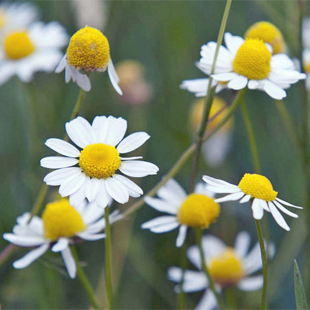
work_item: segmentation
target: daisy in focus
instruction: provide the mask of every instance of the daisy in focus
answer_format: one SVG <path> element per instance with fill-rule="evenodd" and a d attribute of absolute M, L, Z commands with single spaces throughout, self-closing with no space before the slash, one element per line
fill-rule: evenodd
<path fill-rule="evenodd" d="M 218 238 L 211 235 L 203 236 L 202 241 L 202 246 L 207 265 L 210 275 L 214 282 L 216 290 L 220 291 L 231 286 L 237 286 L 240 290 L 247 291 L 254 291 L 260 289 L 263 285 L 263 275 L 249 276 L 262 268 L 262 264 L 260 250 L 258 242 L 249 253 L 250 241 L 250 234 L 244 231 L 239 233 L 236 238 L 234 248 L 227 246 Z M 196 310 L 207 310 L 214 309 L 217 305 L 216 297 L 209 287 L 208 280 L 205 273 L 202 269 L 200 254 L 198 246 L 190 246 L 187 252 L 188 258 L 191 262 L 199 271 L 185 270 L 182 290 L 187 293 L 199 291 L 204 291 L 203 295 L 195 309 Z M 179 284 L 182 278 L 182 269 L 177 267 L 172 267 L 168 269 L 168 279 Z M 175 288 L 177 292 L 181 291 L 178 284 Z M 273 247 L 269 246 L 270 252 L 275 251 Z"/>
<path fill-rule="evenodd" d="M 44 179 L 47 185 L 56 186 L 60 186 L 59 192 L 62 197 L 69 196 L 70 204 L 76 207 L 80 205 L 86 197 L 89 202 L 96 202 L 99 206 L 103 208 L 107 206 L 111 198 L 122 204 L 129 200 L 129 196 L 134 197 L 138 197 L 143 194 L 142 189 L 132 181 L 126 177 L 116 172 L 120 172 L 131 177 L 143 177 L 149 175 L 155 175 L 159 170 L 157 166 L 151 163 L 139 160 L 142 156 L 130 157 L 122 157 L 121 154 L 126 154 L 136 149 L 145 143 L 150 137 L 146 132 L 136 132 L 124 138 L 127 128 L 127 121 L 120 117 L 116 118 L 112 116 L 96 116 L 91 125 L 87 120 L 82 117 L 78 117 L 71 121 L 66 123 L 66 131 L 69 137 L 77 147 L 63 140 L 55 138 L 48 139 L 45 143 L 49 148 L 64 156 L 52 156 L 41 159 L 41 166 L 46 168 L 57 169 L 46 175 Z"/>
<path fill-rule="evenodd" d="M 78 31 L 71 37 L 67 52 L 63 57 L 55 71 L 57 74 L 65 70 L 65 79 L 67 84 L 72 78 L 72 82 L 76 82 L 79 87 L 85 91 L 89 91 L 91 87 L 90 81 L 88 75 L 93 71 L 103 72 L 107 70 L 111 83 L 118 94 L 122 95 L 122 91 L 119 86 L 119 79 L 110 56 L 110 47 L 107 38 L 98 30 L 94 28 L 86 26 Z"/>
<path fill-rule="evenodd" d="M 148 229 L 152 232 L 157 233 L 164 233 L 179 228 L 179 232 L 176 241 L 176 246 L 181 247 L 185 242 L 188 227 L 207 229 L 211 223 L 215 222 L 220 212 L 220 207 L 214 200 L 212 196 L 203 184 L 197 184 L 193 194 L 188 195 L 180 185 L 175 180 L 171 179 L 157 191 L 158 198 L 146 197 L 145 202 L 157 211 L 168 213 L 171 215 L 158 217 L 146 222 L 142 226 L 143 229 Z"/>
<path fill-rule="evenodd" d="M 26 28 L 21 28 L 7 31 L 1 35 L 0 42 L 0 85 L 8 81 L 12 76 L 17 75 L 20 80 L 24 82 L 30 82 L 33 78 L 34 73 L 38 71 L 44 71 L 49 72 L 54 71 L 55 68 L 62 56 L 61 48 L 67 44 L 68 38 L 65 28 L 57 22 L 51 22 L 47 24 L 40 22 L 36 22 Z"/>
<path fill-rule="evenodd" d="M 268 44 L 264 43 L 261 39 L 253 38 L 244 39 L 238 36 L 234 36 L 227 32 L 224 37 L 226 47 L 222 46 L 220 48 L 215 68 L 215 72 L 212 76 L 215 81 L 227 83 L 227 87 L 235 90 L 239 90 L 247 87 L 250 89 L 257 89 L 266 92 L 270 97 L 280 100 L 287 96 L 285 89 L 289 88 L 291 84 L 297 83 L 300 79 L 305 79 L 306 75 L 297 71 L 293 62 L 287 55 L 283 54 L 272 55 L 272 47 Z M 201 58 L 199 62 L 199 67 L 203 69 L 207 74 L 210 74 L 213 60 L 216 48 L 216 42 L 210 42 L 202 47 L 201 52 Z"/>
<path fill-rule="evenodd" d="M 207 176 L 203 176 L 203 180 L 208 184 L 207 189 L 215 193 L 226 193 L 227 195 L 214 201 L 218 202 L 235 201 L 239 200 L 240 203 L 245 203 L 251 200 L 252 204 L 252 210 L 254 219 L 261 220 L 264 214 L 264 210 L 271 213 L 273 217 L 279 226 L 288 231 L 290 230 L 290 228 L 281 214 L 279 210 L 291 217 L 298 218 L 298 215 L 286 209 L 283 205 L 300 209 L 303 207 L 293 205 L 277 197 L 278 192 L 274 191 L 272 184 L 266 177 L 258 174 L 252 174 L 246 173 L 237 186 L 218 179 Z"/>
<path fill-rule="evenodd" d="M 211 138 L 204 142 L 202 146 L 202 150 L 206 163 L 212 167 L 217 167 L 223 164 L 231 147 L 232 143 L 232 135 L 234 127 L 234 119 L 232 116 L 219 131 L 214 134 Z M 206 132 L 212 132 L 215 128 L 224 118 L 228 109 L 226 102 L 222 98 L 215 96 L 210 110 L 209 119 Z M 204 99 L 198 99 L 193 105 L 191 109 L 190 116 L 190 122 L 191 132 L 195 133 L 199 127 L 202 119 L 204 103 Z"/>
<path fill-rule="evenodd" d="M 70 278 L 75 278 L 76 274 L 76 265 L 70 249 L 70 245 L 81 239 L 89 241 L 99 240 L 105 237 L 105 233 L 101 233 L 105 228 L 105 221 L 103 217 L 104 210 L 92 204 L 87 206 L 84 203 L 75 209 L 69 203 L 68 199 L 64 199 L 47 204 L 45 209 L 41 218 L 37 216 L 32 217 L 30 221 L 31 213 L 26 213 L 17 218 L 17 225 L 14 226 L 13 233 L 5 233 L 3 236 L 4 239 L 20 247 L 36 247 L 23 257 L 13 263 L 13 267 L 17 269 L 21 269 L 26 267 L 47 252 L 50 247 L 53 252 L 61 252 L 61 254 Z M 121 217 L 117 210 L 110 215 L 110 222 L 115 222 Z"/>

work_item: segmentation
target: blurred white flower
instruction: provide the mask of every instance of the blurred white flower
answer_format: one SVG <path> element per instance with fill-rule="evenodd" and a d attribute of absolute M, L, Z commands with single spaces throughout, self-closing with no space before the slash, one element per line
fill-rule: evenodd
<path fill-rule="evenodd" d="M 76 274 L 76 265 L 70 249 L 69 245 L 75 243 L 79 239 L 90 241 L 98 240 L 104 238 L 105 234 L 101 233 L 105 228 L 105 221 L 103 217 L 104 209 L 98 207 L 94 204 L 87 205 L 82 203 L 77 209 L 72 207 L 67 199 L 64 199 L 48 204 L 41 218 L 37 216 L 32 217 L 30 221 L 31 213 L 26 213 L 17 218 L 17 225 L 14 226 L 13 233 L 5 233 L 3 236 L 4 239 L 18 246 L 25 247 L 36 247 L 23 257 L 13 263 L 14 268 L 19 269 L 27 267 L 33 262 L 44 254 L 51 247 L 52 252 L 61 252 L 61 254 L 70 278 L 75 278 Z M 117 210 L 110 215 L 110 223 L 117 221 L 121 216 Z"/>
<path fill-rule="evenodd" d="M 50 72 L 54 70 L 62 56 L 62 52 L 60 50 L 68 41 L 68 36 L 64 27 L 57 22 L 51 22 L 47 24 L 40 22 L 36 22 L 27 28 L 25 28 L 7 32 L 0 37 L 0 85 L 8 81 L 13 75 L 17 75 L 23 82 L 30 82 L 33 78 L 34 73 L 38 71 L 43 71 Z"/>
<path fill-rule="evenodd" d="M 203 179 L 208 185 L 207 189 L 215 193 L 229 194 L 221 198 L 214 200 L 217 202 L 235 201 L 239 200 L 240 203 L 245 203 L 251 200 L 252 204 L 253 217 L 257 220 L 261 220 L 264 214 L 264 210 L 271 213 L 278 225 L 289 232 L 290 229 L 279 210 L 288 215 L 298 219 L 298 215 L 286 209 L 283 205 L 284 205 L 300 209 L 303 207 L 296 206 L 284 201 L 277 197 L 278 192 L 274 191 L 272 184 L 266 177 L 258 174 L 252 174 L 246 173 L 237 186 L 218 179 L 213 178 L 208 176 L 204 176 Z"/>
<path fill-rule="evenodd" d="M 176 241 L 176 246 L 181 247 L 185 241 L 188 227 L 208 228 L 211 223 L 215 222 L 220 212 L 220 206 L 214 202 L 213 194 L 207 190 L 205 185 L 201 183 L 196 185 L 194 193 L 187 195 L 183 188 L 173 179 L 170 179 L 167 183 L 158 190 L 157 194 L 159 198 L 146 197 L 145 202 L 157 211 L 168 213 L 171 215 L 157 217 L 149 221 L 145 222 L 142 226 L 143 229 L 148 229 L 152 232 L 157 233 L 164 233 L 175 229 L 179 227 L 179 232 Z"/>
<path fill-rule="evenodd" d="M 209 235 L 202 237 L 202 246 L 208 269 L 211 277 L 214 282 L 216 290 L 220 292 L 224 288 L 231 286 L 237 286 L 240 290 L 247 291 L 252 291 L 260 289 L 263 284 L 263 275 L 249 276 L 262 268 L 260 248 L 258 242 L 249 253 L 250 241 L 250 233 L 243 231 L 238 234 L 235 240 L 235 244 L 234 248 L 226 246 L 219 238 Z M 188 258 L 191 262 L 199 271 L 185 270 L 183 286 L 182 287 L 183 291 L 187 293 L 199 291 L 204 291 L 203 295 L 195 309 L 196 310 L 209 310 L 214 309 L 217 305 L 216 297 L 209 287 L 209 282 L 204 271 L 202 269 L 200 254 L 198 246 L 190 246 L 187 252 Z M 179 284 L 182 279 L 182 269 L 177 267 L 172 267 L 168 269 L 168 279 Z M 269 255 L 273 257 L 274 251 L 274 246 L 269 244 Z M 177 284 L 176 293 L 180 292 L 180 288 Z"/>
<path fill-rule="evenodd" d="M 100 31 L 94 28 L 86 26 L 78 31 L 71 37 L 67 52 L 63 57 L 55 71 L 57 74 L 65 70 L 65 79 L 67 83 L 72 79 L 73 81 L 77 83 L 79 87 L 85 91 L 90 91 L 91 86 L 88 74 L 94 71 L 103 72 L 107 70 L 111 83 L 118 94 L 122 95 L 122 91 L 119 86 L 119 79 L 110 56 L 110 49 L 108 40 Z M 83 71 L 83 73 L 79 71 Z"/>
<path fill-rule="evenodd" d="M 59 192 L 62 197 L 70 196 L 70 203 L 74 206 L 78 206 L 86 197 L 90 203 L 94 201 L 101 207 L 106 207 L 111 198 L 122 204 L 128 202 L 129 196 L 138 197 L 143 194 L 142 189 L 131 180 L 116 172 L 119 171 L 128 176 L 133 177 L 143 177 L 149 175 L 155 175 L 158 171 L 158 167 L 151 163 L 145 161 L 137 160 L 142 158 L 141 156 L 131 157 L 121 157 L 120 154 L 126 154 L 136 149 L 145 143 L 150 137 L 146 132 L 136 132 L 124 138 L 125 133 L 127 129 L 127 121 L 120 117 L 116 118 L 112 116 L 96 116 L 91 124 L 81 116 L 71 121 L 66 123 L 66 131 L 69 137 L 78 147 L 78 148 L 63 140 L 54 138 L 47 140 L 45 144 L 53 150 L 64 156 L 52 156 L 41 159 L 41 166 L 46 168 L 57 169 L 45 176 L 44 180 L 47 185 L 56 186 L 60 185 Z"/>

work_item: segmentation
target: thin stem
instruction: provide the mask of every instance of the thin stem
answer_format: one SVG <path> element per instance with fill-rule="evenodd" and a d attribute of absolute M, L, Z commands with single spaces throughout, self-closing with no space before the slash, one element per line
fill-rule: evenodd
<path fill-rule="evenodd" d="M 48 187 L 44 182 L 43 185 L 42 185 L 36 200 L 31 211 L 31 216 L 28 222 L 29 223 L 34 215 L 38 214 L 38 213 L 42 206 L 47 192 Z"/>
<path fill-rule="evenodd" d="M 1 253 L 0 256 L 0 266 L 2 266 L 13 253 L 17 248 L 18 247 L 12 244 L 8 244 Z"/>
<path fill-rule="evenodd" d="M 197 228 L 195 229 L 196 237 L 196 242 L 199 248 L 201 262 L 203 271 L 204 271 L 209 282 L 209 286 L 216 298 L 220 309 L 225 309 L 226 307 L 225 303 L 220 295 L 215 288 L 215 286 L 212 278 L 210 275 L 206 262 L 203 249 L 202 246 L 201 241 L 203 233 L 203 230 L 199 228 Z"/>
<path fill-rule="evenodd" d="M 261 304 L 261 310 L 263 310 L 267 309 L 267 275 L 268 273 L 267 256 L 263 237 L 262 228 L 259 220 L 255 220 L 256 228 L 259 242 L 261 253 L 262 260 L 263 264 L 263 277 L 264 281 L 263 286 Z"/>
<path fill-rule="evenodd" d="M 95 310 L 99 310 L 100 308 L 98 303 L 93 289 L 89 282 L 89 281 L 80 265 L 78 255 L 76 250 L 74 246 L 71 246 L 71 250 L 76 263 L 77 269 L 77 273 L 80 280 L 90 300 L 92 305 Z"/>
<path fill-rule="evenodd" d="M 109 210 L 108 205 L 105 209 L 105 220 L 106 224 L 105 231 L 106 235 L 105 242 L 105 258 L 106 278 L 106 285 L 108 300 L 108 305 L 109 309 L 113 309 L 113 299 L 112 288 L 111 267 L 111 232 L 109 220 Z"/>
<path fill-rule="evenodd" d="M 183 289 L 183 285 L 184 281 L 185 271 L 187 263 L 186 254 L 186 247 L 187 249 L 186 243 L 186 239 L 185 242 L 182 247 L 181 249 L 180 258 L 180 266 L 183 272 L 182 273 L 182 277 L 180 283 L 180 287 L 181 291 L 178 296 L 178 309 L 182 310 L 185 309 L 186 309 L 185 300 L 186 302 L 186 295 Z"/>

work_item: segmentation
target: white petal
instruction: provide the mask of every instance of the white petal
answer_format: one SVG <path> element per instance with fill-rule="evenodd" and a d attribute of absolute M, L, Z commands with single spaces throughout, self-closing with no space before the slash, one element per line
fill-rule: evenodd
<path fill-rule="evenodd" d="M 177 222 L 173 222 L 175 223 L 171 223 L 163 225 L 157 226 L 155 227 L 150 229 L 151 232 L 158 233 L 163 233 L 173 230 L 179 226 L 179 223 Z"/>
<path fill-rule="evenodd" d="M 89 77 L 85 74 L 83 74 L 77 70 L 75 69 L 73 69 L 73 73 L 77 84 L 80 88 L 87 92 L 91 90 L 91 85 Z"/>
<path fill-rule="evenodd" d="M 177 220 L 175 216 L 162 216 L 155 218 L 142 224 L 141 228 L 144 229 L 148 229 L 172 223 L 177 223 Z"/>
<path fill-rule="evenodd" d="M 253 200 L 252 207 L 253 215 L 254 219 L 259 220 L 261 220 L 263 216 L 264 212 L 264 210 L 262 206 L 261 201 L 261 200 L 256 198 Z"/>
<path fill-rule="evenodd" d="M 3 238 L 8 241 L 16 245 L 24 247 L 40 246 L 41 245 L 46 241 L 43 237 L 37 236 L 17 236 L 11 233 L 5 233 L 4 235 L 3 233 Z"/>
<path fill-rule="evenodd" d="M 129 196 L 128 190 L 127 189 L 121 182 L 116 179 L 112 177 L 111 178 L 107 178 L 105 181 L 105 184 L 107 192 L 112 198 L 118 202 L 123 204 L 127 202 L 128 202 Z"/>
<path fill-rule="evenodd" d="M 51 138 L 51 139 L 46 140 L 45 145 L 47 146 L 58 153 L 69 157 L 79 157 L 80 155 L 80 151 L 75 147 L 69 143 L 63 140 L 55 138 Z"/>
<path fill-rule="evenodd" d="M 113 64 L 112 60 L 110 59 L 108 63 L 108 74 L 111 82 L 114 88 L 119 95 L 121 95 L 123 94 L 121 89 L 120 88 L 118 84 L 119 82 L 119 78 Z"/>
<path fill-rule="evenodd" d="M 105 116 L 96 116 L 93 121 L 92 123 L 92 127 L 96 137 L 96 142 L 99 143 L 103 143 L 105 140 L 106 136 L 108 132 L 108 124 L 107 117 Z"/>
<path fill-rule="evenodd" d="M 226 186 L 212 186 L 208 185 L 207 188 L 208 190 L 213 192 L 214 193 L 230 193 L 230 194 L 234 193 L 241 192 L 240 188 L 236 187 Z"/>
<path fill-rule="evenodd" d="M 120 143 L 117 148 L 118 152 L 122 154 L 123 153 L 127 153 L 132 151 L 138 148 L 146 142 L 150 137 L 147 133 L 143 132 L 137 132 L 128 136 L 123 140 Z"/>
<path fill-rule="evenodd" d="M 77 191 L 83 185 L 86 180 L 86 177 L 84 173 L 81 173 L 78 177 L 72 178 L 69 179 L 68 182 L 63 182 L 59 188 L 59 192 L 62 197 L 65 197 L 70 195 Z"/>
<path fill-rule="evenodd" d="M 69 243 L 69 239 L 65 238 L 60 238 L 53 246 L 51 250 L 54 252 L 59 252 L 63 250 L 67 247 L 68 247 Z"/>
<path fill-rule="evenodd" d="M 248 252 L 250 244 L 250 235 L 248 232 L 244 231 L 243 231 L 239 233 L 238 234 L 236 238 L 234 248 L 237 253 L 241 258 L 245 257 L 245 256 Z"/>
<path fill-rule="evenodd" d="M 237 188 L 238 186 L 232 184 L 219 179 L 213 178 L 209 176 L 205 175 L 204 174 L 203 179 L 204 181 L 209 184 L 215 186 L 231 186 L 233 188 Z"/>
<path fill-rule="evenodd" d="M 187 230 L 187 226 L 185 225 L 181 225 L 179 229 L 179 231 L 176 241 L 176 246 L 178 247 L 182 247 L 186 238 Z"/>
<path fill-rule="evenodd" d="M 228 73 L 223 73 L 213 74 L 212 77 L 213 78 L 218 81 L 221 81 L 226 82 L 231 80 L 239 76 L 237 75 L 239 74 L 237 74 L 233 72 L 226 72 Z"/>
<path fill-rule="evenodd" d="M 78 117 L 66 123 L 65 128 L 66 126 L 66 131 L 70 139 L 77 145 L 81 148 L 85 148 L 87 145 L 92 144 L 95 142 L 95 135 L 91 126 L 87 120 L 80 116 L 78 116 Z"/>
<path fill-rule="evenodd" d="M 125 174 L 132 177 L 144 177 L 148 175 L 156 175 L 158 171 L 159 170 L 157 166 L 149 162 L 143 161 L 124 161 L 119 168 L 120 171 Z"/>
<path fill-rule="evenodd" d="M 55 156 L 51 156 L 49 157 L 45 157 L 41 159 L 40 163 L 41 167 L 53 169 L 64 168 L 76 165 L 78 163 L 78 159 L 74 158 L 65 157 Z"/>
<path fill-rule="evenodd" d="M 231 53 L 235 55 L 236 54 L 238 50 L 245 41 L 242 37 L 238 36 L 234 36 L 229 33 L 225 33 L 224 37 L 225 43 L 228 49 Z"/>
<path fill-rule="evenodd" d="M 303 209 L 302 207 L 294 205 L 283 200 L 279 198 L 276 198 L 276 202 L 277 200 L 278 202 L 287 206 L 294 207 L 294 208 Z"/>
<path fill-rule="evenodd" d="M 70 247 L 68 247 L 62 251 L 61 250 L 61 254 L 68 272 L 70 278 L 75 278 L 76 274 L 77 267 L 76 266 L 75 261 L 73 257 L 71 252 Z"/>
<path fill-rule="evenodd" d="M 121 157 L 120 155 L 120 159 L 123 161 L 129 160 L 133 160 L 142 159 L 143 157 L 144 156 L 139 156 L 125 157 Z"/>
<path fill-rule="evenodd" d="M 241 75 L 239 75 L 228 82 L 227 86 L 232 89 L 237 90 L 239 90 L 245 88 L 248 82 L 248 79 L 245 77 Z"/>
<path fill-rule="evenodd" d="M 255 89 L 259 88 L 261 84 L 260 85 L 259 81 L 255 80 L 250 80 L 248 83 L 248 88 L 251 89 Z"/>
<path fill-rule="evenodd" d="M 55 70 L 55 73 L 59 73 L 63 71 L 65 68 L 67 63 L 66 54 L 62 57 L 62 58 Z"/>
<path fill-rule="evenodd" d="M 271 202 L 269 202 L 275 204 L 277 208 L 281 210 L 284 213 L 294 218 L 298 218 L 298 215 L 288 210 L 284 207 L 278 202 L 276 200 Z"/>
<path fill-rule="evenodd" d="M 190 92 L 195 93 L 197 97 L 199 97 L 206 96 L 209 83 L 209 79 L 207 78 L 203 78 L 205 79 L 201 79 L 185 80 L 181 83 L 179 88 L 188 90 Z"/>
<path fill-rule="evenodd" d="M 108 132 L 104 143 L 105 143 L 111 146 L 116 146 L 123 138 L 126 132 L 127 128 L 127 121 L 121 117 L 117 118 L 113 117 L 114 116 L 110 116 L 107 118 L 108 126 Z"/>
<path fill-rule="evenodd" d="M 21 269 L 26 267 L 28 266 L 37 259 L 41 256 L 47 251 L 49 247 L 49 243 L 46 243 L 36 249 L 31 251 L 25 255 L 25 256 L 18 260 L 13 263 L 13 267 L 17 269 Z"/>
<path fill-rule="evenodd" d="M 266 80 L 264 83 L 263 88 L 268 95 L 274 99 L 280 100 L 286 97 L 286 92 L 280 87 L 271 82 Z"/>
<path fill-rule="evenodd" d="M 214 309 L 217 305 L 217 301 L 215 296 L 213 292 L 209 289 L 207 289 L 204 293 L 202 297 L 197 305 L 194 310 L 210 310 Z"/>
<path fill-rule="evenodd" d="M 100 218 L 102 217 L 104 213 L 104 209 L 99 207 L 98 207 L 96 203 L 90 203 L 84 210 L 82 214 L 81 214 L 83 221 L 87 226 L 95 222 Z"/>
<path fill-rule="evenodd" d="M 126 187 L 128 191 L 130 196 L 135 197 L 140 197 L 143 193 L 143 191 L 139 186 L 129 179 L 123 176 L 118 174 L 114 174 L 113 178 L 118 180 L 119 181 Z"/>
<path fill-rule="evenodd" d="M 244 291 L 253 291 L 262 288 L 263 284 L 263 277 L 262 275 L 258 275 L 260 276 L 248 277 L 242 280 L 238 283 L 238 288 Z"/>
<path fill-rule="evenodd" d="M 100 187 L 100 180 L 95 178 L 93 178 L 88 181 L 89 183 L 85 191 L 86 198 L 91 202 L 95 200 L 98 194 Z"/>
<path fill-rule="evenodd" d="M 47 185 L 57 186 L 60 185 L 68 179 L 72 178 L 77 177 L 81 174 L 81 169 L 78 167 L 72 167 L 68 168 L 63 168 L 55 170 L 46 175 L 43 180 Z"/>
<path fill-rule="evenodd" d="M 198 247 L 196 246 L 192 246 L 188 248 L 187 252 L 187 256 L 191 263 L 198 269 L 202 269 L 201 262 L 200 252 Z"/>
<path fill-rule="evenodd" d="M 187 193 L 185 191 L 178 182 L 173 179 L 169 179 L 164 186 L 160 187 L 160 188 L 157 193 L 158 196 L 162 199 L 177 207 L 179 207 L 187 197 Z"/>
<path fill-rule="evenodd" d="M 251 199 L 251 195 L 246 195 L 238 202 L 243 203 L 245 203 L 249 201 Z"/>
<path fill-rule="evenodd" d="M 209 257 L 220 255 L 226 248 L 226 246 L 222 240 L 214 236 L 210 235 L 206 235 L 202 237 L 202 247 L 205 254 L 205 256 L 208 260 Z"/>
<path fill-rule="evenodd" d="M 272 215 L 279 226 L 288 231 L 290 231 L 290 227 L 289 227 L 281 214 L 273 204 L 269 204 L 269 207 Z"/>
<path fill-rule="evenodd" d="M 84 185 L 79 188 L 79 189 L 69 196 L 69 201 L 70 205 L 74 206 L 76 208 L 82 204 L 85 199 L 85 181 Z"/>
<path fill-rule="evenodd" d="M 93 241 L 102 239 L 106 237 L 106 234 L 93 234 L 81 233 L 77 235 L 82 239 L 89 241 Z"/>
<path fill-rule="evenodd" d="M 216 199 L 215 202 L 217 203 L 229 201 L 234 201 L 238 200 L 245 195 L 244 194 L 242 191 L 239 192 L 227 195 L 221 198 Z"/>
<path fill-rule="evenodd" d="M 248 255 L 243 258 L 244 267 L 247 274 L 250 274 L 255 272 L 261 269 L 262 268 L 262 264 L 261 253 L 259 243 L 258 244 L 257 242 Z"/>
<path fill-rule="evenodd" d="M 160 199 L 156 198 L 148 197 L 147 195 L 144 200 L 146 203 L 156 210 L 161 212 L 165 212 L 171 214 L 176 214 L 179 208 L 180 207 L 175 205 L 168 202 L 164 201 Z"/>
<path fill-rule="evenodd" d="M 96 201 L 99 207 L 104 208 L 108 205 L 110 201 L 110 197 L 107 192 L 104 180 L 101 180 L 101 183 L 98 195 Z"/>

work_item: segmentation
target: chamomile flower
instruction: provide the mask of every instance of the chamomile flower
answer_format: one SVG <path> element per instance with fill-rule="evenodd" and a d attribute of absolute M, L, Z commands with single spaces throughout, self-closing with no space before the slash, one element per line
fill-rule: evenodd
<path fill-rule="evenodd" d="M 290 228 L 281 214 L 279 210 L 288 215 L 298 219 L 298 215 L 286 209 L 283 205 L 301 209 L 303 208 L 301 207 L 293 205 L 277 197 L 278 192 L 274 191 L 272 184 L 266 177 L 258 174 L 252 174 L 246 173 L 237 186 L 218 179 L 213 178 L 208 176 L 204 176 L 203 179 L 208 185 L 207 189 L 215 193 L 226 193 L 227 195 L 214 201 L 218 202 L 235 201 L 239 200 L 240 203 L 245 203 L 251 200 L 252 204 L 253 217 L 257 220 L 261 220 L 265 211 L 270 212 L 279 226 L 288 231 L 290 230 Z"/>
<path fill-rule="evenodd" d="M 247 291 L 252 291 L 260 289 L 263 284 L 263 275 L 249 276 L 262 268 L 262 264 L 260 250 L 258 242 L 249 253 L 250 241 L 250 234 L 244 231 L 239 233 L 236 238 L 234 248 L 227 246 L 218 238 L 211 235 L 203 236 L 202 241 L 202 246 L 208 269 L 211 277 L 215 284 L 216 290 L 220 292 L 223 288 L 231 286 L 237 286 L 240 290 Z M 199 291 L 205 291 L 195 310 L 207 310 L 214 309 L 217 305 L 217 301 L 209 286 L 208 280 L 205 273 L 202 269 L 200 254 L 198 246 L 191 246 L 187 252 L 188 258 L 191 262 L 199 271 L 185 270 L 183 286 L 183 291 L 187 293 Z M 182 278 L 182 269 L 177 267 L 172 267 L 168 269 L 168 279 L 179 284 Z M 269 246 L 271 252 L 275 251 L 273 247 Z M 179 292 L 179 286 L 176 286 L 176 291 Z"/>
<path fill-rule="evenodd" d="M 72 79 L 81 88 L 85 91 L 89 91 L 91 87 L 90 81 L 88 75 L 93 71 L 103 72 L 107 70 L 111 83 L 118 94 L 122 95 L 122 92 L 118 84 L 119 83 L 119 79 L 110 56 L 110 47 L 107 38 L 98 30 L 94 28 L 86 26 L 78 31 L 71 37 L 67 52 L 63 57 L 55 71 L 57 73 L 61 72 L 65 69 L 65 79 L 67 83 Z"/>
<path fill-rule="evenodd" d="M 310 49 L 307 49 L 303 50 L 303 55 L 302 53 L 303 59 L 303 68 L 307 76 L 305 83 L 307 91 L 308 90 L 310 90 Z"/>
<path fill-rule="evenodd" d="M 6 2 L 0 4 L 0 33 L 1 33 L 15 29 L 27 27 L 32 23 L 37 20 L 38 16 L 38 12 L 37 7 L 29 3 L 10 3 Z"/>
<path fill-rule="evenodd" d="M 209 165 L 213 167 L 217 167 L 221 165 L 225 160 L 230 149 L 232 142 L 232 134 L 234 126 L 234 122 L 233 117 L 226 122 L 224 126 L 202 145 L 202 150 L 205 160 Z M 224 100 L 217 96 L 215 96 L 212 104 L 209 116 L 209 120 L 207 128 L 207 132 L 213 131 L 216 126 L 222 121 L 228 109 L 227 105 Z M 204 99 L 198 99 L 193 105 L 191 109 L 190 118 L 190 123 L 191 131 L 195 132 L 200 124 L 203 116 Z"/>
<path fill-rule="evenodd" d="M 78 117 L 71 121 L 66 123 L 66 131 L 69 137 L 77 146 L 77 147 L 63 140 L 54 138 L 47 140 L 45 144 L 53 150 L 64 156 L 52 156 L 41 159 L 41 166 L 46 168 L 57 169 L 45 176 L 44 180 L 47 185 L 56 186 L 60 186 L 59 192 L 62 197 L 70 196 L 70 203 L 74 206 L 78 206 L 86 197 L 90 203 L 94 201 L 101 207 L 106 207 L 111 198 L 120 203 L 126 203 L 130 197 L 138 197 L 143 194 L 142 189 L 132 181 L 126 177 L 116 172 L 119 172 L 131 177 L 143 177 L 149 175 L 155 175 L 158 170 L 157 166 L 149 162 L 138 160 L 142 158 L 141 156 L 131 157 L 121 157 L 121 154 L 126 154 L 136 149 L 146 142 L 150 137 L 146 132 L 136 132 L 124 138 L 125 133 L 127 129 L 127 121 L 120 117 L 116 118 L 112 116 L 96 116 L 91 125 L 82 117 Z"/>
<path fill-rule="evenodd" d="M 215 222 L 220 212 L 220 207 L 214 200 L 212 196 L 203 184 L 197 184 L 194 193 L 187 195 L 183 188 L 174 180 L 170 179 L 167 183 L 158 190 L 157 194 L 159 198 L 146 197 L 145 202 L 157 211 L 164 212 L 170 214 L 169 216 L 161 216 L 146 222 L 142 226 L 143 229 L 148 229 L 152 232 L 157 233 L 164 233 L 175 229 L 179 227 L 179 232 L 176 241 L 176 246 L 181 247 L 185 240 L 188 227 L 201 228 L 208 228 L 211 223 Z"/>
<path fill-rule="evenodd" d="M 9 80 L 13 75 L 17 75 L 23 82 L 30 82 L 33 78 L 33 74 L 38 71 L 43 71 L 50 72 L 54 70 L 62 55 L 60 49 L 67 43 L 68 39 L 65 28 L 56 22 L 51 22 L 47 24 L 43 24 L 42 22 L 37 22 L 26 28 L 14 29 L 1 36 L 0 43 L 0 85 Z"/>
<path fill-rule="evenodd" d="M 75 278 L 76 274 L 76 265 L 70 249 L 69 245 L 74 243 L 80 239 L 90 241 L 102 239 L 106 236 L 102 232 L 105 227 L 105 221 L 103 218 L 104 210 L 93 204 L 86 206 L 84 203 L 75 209 L 69 203 L 68 199 L 64 199 L 47 204 L 45 209 L 41 218 L 37 216 L 32 217 L 30 221 L 31 213 L 26 213 L 17 218 L 17 225 L 14 226 L 13 233 L 5 233 L 3 236 L 4 239 L 20 247 L 36 247 L 23 257 L 13 263 L 13 267 L 17 269 L 21 269 L 28 266 L 50 249 L 54 252 L 61 252 L 62 256 L 70 278 Z M 110 222 L 114 222 L 121 217 L 117 210 L 110 215 Z"/>
<path fill-rule="evenodd" d="M 265 21 L 261 21 L 254 24 L 247 30 L 245 34 L 245 38 L 255 38 L 263 40 L 263 42 L 270 44 L 272 48 L 273 52 L 273 54 L 285 53 L 286 51 L 286 46 L 281 32 L 276 26 L 269 22 Z"/>
<path fill-rule="evenodd" d="M 238 36 L 232 36 L 229 32 L 224 35 L 226 47 L 221 46 L 219 52 L 215 68 L 215 74 L 212 75 L 213 79 L 219 82 L 226 82 L 228 88 L 239 90 L 248 86 L 249 89 L 256 89 L 264 91 L 272 98 L 280 100 L 286 97 L 286 88 L 302 79 L 306 79 L 306 75 L 297 71 L 292 60 L 287 55 L 283 54 L 272 55 L 272 49 L 270 45 L 263 42 L 261 39 L 251 38 L 244 39 Z M 201 56 L 199 63 L 199 67 L 203 69 L 208 74 L 210 74 L 213 60 L 216 48 L 216 42 L 210 42 L 202 47 Z"/>

